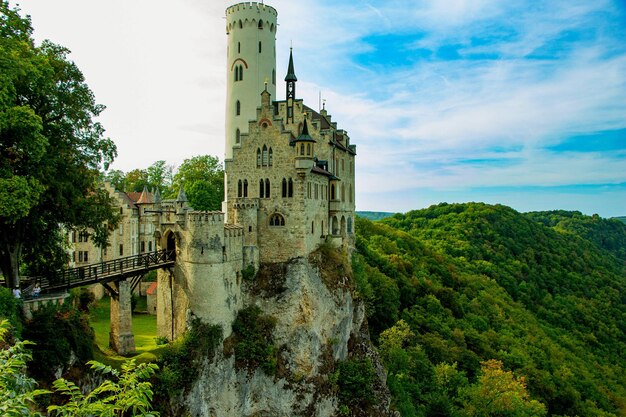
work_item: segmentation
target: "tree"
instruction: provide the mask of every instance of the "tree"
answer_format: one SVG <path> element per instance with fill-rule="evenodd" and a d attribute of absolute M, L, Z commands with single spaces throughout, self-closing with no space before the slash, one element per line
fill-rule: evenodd
<path fill-rule="evenodd" d="M 203 155 L 187 159 L 181 165 L 174 177 L 172 190 L 175 192 L 182 187 L 187 195 L 190 205 L 197 210 L 221 210 L 221 205 L 224 195 L 224 172 L 218 158 L 210 155 Z"/>
<path fill-rule="evenodd" d="M 64 229 L 92 229 L 96 243 L 103 245 L 107 238 L 107 222 L 116 223 L 110 197 L 98 186 L 99 170 L 107 167 L 116 155 L 116 147 L 110 139 L 103 137 L 104 128 L 92 120 L 104 110 L 103 106 L 97 104 L 80 71 L 68 58 L 69 50 L 45 40 L 39 47 L 34 44 L 30 19 L 21 17 L 17 8 L 11 9 L 7 1 L 0 0 L 0 266 L 8 286 L 13 287 L 19 284 L 19 266 L 25 255 L 34 262 L 38 260 L 58 257 Z"/>
<path fill-rule="evenodd" d="M 464 410 L 464 415 L 471 417 L 505 416 L 520 417 L 534 417 L 545 416 L 547 412 L 543 404 L 535 400 L 531 400 L 523 377 L 518 379 L 509 371 L 503 371 L 501 362 L 494 359 L 482 362 L 481 375 L 476 383 L 465 390 L 466 404 Z"/>

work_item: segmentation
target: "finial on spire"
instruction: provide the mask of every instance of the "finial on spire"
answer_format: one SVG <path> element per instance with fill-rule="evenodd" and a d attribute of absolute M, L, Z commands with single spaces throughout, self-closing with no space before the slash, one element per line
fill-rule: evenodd
<path fill-rule="evenodd" d="M 293 59 L 293 54 L 292 52 L 293 48 L 290 48 L 290 54 L 288 68 L 288 72 L 284 80 L 288 82 L 293 81 L 297 81 L 297 77 L 296 77 L 294 68 Z"/>

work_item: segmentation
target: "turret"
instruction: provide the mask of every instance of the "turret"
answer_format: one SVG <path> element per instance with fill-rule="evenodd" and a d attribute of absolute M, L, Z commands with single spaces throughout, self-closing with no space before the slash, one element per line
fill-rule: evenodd
<path fill-rule="evenodd" d="M 295 148 L 295 167 L 299 170 L 309 170 L 313 168 L 315 162 L 314 161 L 315 145 L 316 141 L 310 136 L 306 118 L 305 118 L 301 134 L 294 140 Z"/>

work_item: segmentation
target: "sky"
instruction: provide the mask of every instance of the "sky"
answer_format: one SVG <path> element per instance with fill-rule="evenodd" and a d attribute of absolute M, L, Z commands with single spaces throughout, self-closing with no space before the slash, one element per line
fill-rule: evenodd
<path fill-rule="evenodd" d="M 539 1 L 515 0 L 278 0 L 265 2 L 278 10 L 277 78 L 283 80 L 287 67 L 289 48 L 293 44 L 298 96 L 310 107 L 318 109 L 320 93 L 332 117 L 357 146 L 356 191 L 357 210 L 403 212 L 440 203 L 479 201 L 504 204 L 521 211 L 566 209 L 609 217 L 626 215 L 626 3 L 622 0 L 561 0 Z M 49 39 L 71 50 L 70 58 L 78 65 L 99 102 L 107 107 L 99 119 L 117 145 L 118 155 L 112 168 L 127 171 L 148 166 L 159 159 L 176 166 L 195 155 L 212 154 L 223 159 L 226 80 L 226 52 L 225 9 L 233 3 L 221 0 L 22 0 L 22 13 L 31 15 L 36 40 Z M 284 89 L 277 85 L 278 99 L 284 99 Z"/>

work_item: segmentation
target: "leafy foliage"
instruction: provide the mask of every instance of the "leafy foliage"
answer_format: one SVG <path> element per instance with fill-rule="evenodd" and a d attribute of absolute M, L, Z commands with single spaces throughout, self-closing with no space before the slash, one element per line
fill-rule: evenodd
<path fill-rule="evenodd" d="M 62 378 L 57 380 L 53 384 L 55 391 L 69 398 L 68 402 L 63 405 L 50 405 L 48 410 L 52 416 L 64 417 L 113 416 L 129 415 L 147 417 L 156 417 L 160 414 L 152 410 L 151 402 L 153 398 L 152 385 L 149 381 L 159 367 L 152 363 L 142 363 L 138 365 L 132 359 L 123 363 L 121 372 L 96 361 L 90 361 L 91 368 L 106 378 L 102 384 L 87 394 L 83 394 L 79 387 L 72 382 Z"/>
<path fill-rule="evenodd" d="M 268 316 L 263 315 L 261 309 L 257 306 L 251 306 L 240 310 L 233 325 L 234 350 L 236 365 L 250 369 L 254 369 L 261 367 L 268 375 L 274 375 L 276 371 L 277 361 L 277 351 L 273 343 L 272 336 L 272 332 L 275 326 L 275 319 Z"/>
<path fill-rule="evenodd" d="M 190 387 L 197 377 L 200 370 L 200 363 L 206 358 L 212 356 L 222 340 L 222 332 L 221 327 L 209 325 L 195 317 L 190 328 L 185 334 L 182 339 L 171 343 L 160 357 L 158 363 L 161 370 L 157 375 L 155 389 L 159 399 L 163 401 L 177 395 Z"/>
<path fill-rule="evenodd" d="M 13 288 L 18 282 L 18 274 L 23 255 L 31 263 L 37 263 L 35 270 L 57 267 L 48 259 L 58 259 L 62 254 L 62 227 L 94 230 L 94 240 L 103 245 L 107 236 L 107 224 L 117 221 L 108 194 L 97 186 L 100 169 L 107 167 L 116 155 L 116 147 L 110 139 L 103 137 L 104 129 L 99 123 L 92 121 L 104 110 L 103 106 L 96 104 L 80 70 L 68 58 L 69 50 L 47 41 L 38 46 L 34 44 L 30 19 L 21 17 L 18 9 L 11 9 L 7 1 L 1 0 L 0 5 L 0 129 L 0 266 L 8 287 Z"/>
<path fill-rule="evenodd" d="M 0 326 L 0 415 L 5 416 L 41 416 L 41 414 L 32 410 L 35 403 L 35 397 L 47 392 L 42 390 L 35 390 L 35 381 L 25 375 L 26 367 L 27 362 L 32 358 L 25 347 L 31 343 L 19 341 L 12 346 L 3 347 L 6 342 L 5 338 L 8 330 L 9 324 L 7 320 L 1 320 Z"/>
<path fill-rule="evenodd" d="M 353 358 L 340 363 L 338 367 L 339 398 L 344 404 L 349 405 L 359 403 L 361 404 L 370 402 L 373 394 L 373 385 L 376 374 L 373 366 L 369 358 Z"/>
<path fill-rule="evenodd" d="M 22 325 L 18 311 L 21 301 L 14 297 L 10 289 L 0 286 L 0 319 L 6 319 L 11 326 L 14 332 L 16 332 L 18 336 L 21 333 Z"/>
<path fill-rule="evenodd" d="M 545 404 L 548 415 L 623 415 L 626 411 L 626 385 L 623 380 L 626 361 L 622 353 L 626 350 L 626 287 L 624 262 L 620 259 L 624 236 L 623 229 L 613 221 L 562 212 L 520 214 L 507 207 L 471 203 L 454 205 L 442 204 L 427 209 L 396 215 L 376 223 L 357 218 L 357 254 L 352 261 L 357 289 L 365 300 L 371 329 L 389 373 L 388 382 L 397 409 L 405 416 L 471 414 L 465 406 L 472 403 L 487 375 L 509 381 L 510 395 L 532 403 L 533 415 L 542 415 L 538 403 Z M 503 366 L 498 371 L 490 360 L 499 361 Z M 515 390 L 522 384 L 528 397 Z M 495 412 L 482 415 L 504 415 Z"/>
<path fill-rule="evenodd" d="M 89 325 L 88 317 L 85 313 L 74 309 L 70 302 L 60 307 L 49 302 L 34 312 L 31 320 L 26 323 L 23 332 L 24 338 L 33 342 L 32 351 L 33 361 L 29 369 L 30 373 L 39 379 L 52 381 L 54 373 L 58 369 L 66 370 L 69 365 L 73 353 L 82 364 L 93 358 L 94 333 Z"/>
<path fill-rule="evenodd" d="M 209 155 L 202 155 L 193 157 L 184 161 L 178 169 L 174 177 L 173 185 L 175 190 L 183 188 L 192 207 L 197 210 L 205 210 L 210 211 L 221 210 L 221 206 L 224 196 L 224 174 L 223 169 L 217 157 Z"/>

